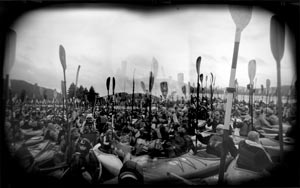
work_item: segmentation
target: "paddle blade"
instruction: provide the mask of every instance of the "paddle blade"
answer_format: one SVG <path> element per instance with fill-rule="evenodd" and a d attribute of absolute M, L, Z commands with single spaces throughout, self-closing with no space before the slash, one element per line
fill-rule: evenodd
<path fill-rule="evenodd" d="M 247 26 L 251 19 L 252 13 L 252 6 L 241 6 L 231 5 L 230 4 L 229 9 L 231 16 L 235 23 L 237 28 L 241 30 L 242 30 Z"/>
<path fill-rule="evenodd" d="M 251 60 L 248 65 L 248 75 L 250 80 L 250 84 L 254 85 L 253 84 L 254 79 L 256 72 L 256 62 L 255 60 Z"/>
<path fill-rule="evenodd" d="M 115 80 L 114 76 L 112 80 L 113 82 L 113 89 L 112 87 L 113 90 L 113 94 L 115 90 Z"/>
<path fill-rule="evenodd" d="M 261 94 L 265 93 L 264 92 L 264 87 L 265 86 L 261 85 Z"/>
<path fill-rule="evenodd" d="M 59 47 L 59 55 L 61 63 L 62 64 L 63 70 L 66 70 L 66 59 L 65 50 L 63 46 L 61 44 Z"/>
<path fill-rule="evenodd" d="M 267 79 L 266 82 L 266 87 L 269 92 L 271 81 L 270 83 L 270 79 Z"/>
<path fill-rule="evenodd" d="M 161 90 L 162 94 L 164 97 L 165 99 L 167 97 L 168 91 L 168 86 L 167 82 L 163 81 L 165 82 L 161 82 L 160 85 Z"/>
<path fill-rule="evenodd" d="M 110 77 L 108 77 L 106 81 L 106 87 L 109 92 L 110 84 Z"/>
<path fill-rule="evenodd" d="M 146 93 L 146 88 L 144 83 L 145 82 L 141 81 L 141 87 L 144 93 L 145 91 Z"/>
<path fill-rule="evenodd" d="M 270 39 L 271 49 L 273 56 L 277 62 L 280 62 L 283 56 L 284 52 L 285 34 L 285 27 L 284 22 L 278 15 L 274 15 L 271 19 L 270 28 Z"/>
<path fill-rule="evenodd" d="M 213 80 L 214 78 L 212 73 L 210 73 L 211 75 L 211 84 L 213 84 Z"/>
<path fill-rule="evenodd" d="M 149 92 L 151 92 L 154 84 L 154 77 L 152 71 L 150 71 L 149 84 Z"/>
<path fill-rule="evenodd" d="M 206 77 L 206 83 L 208 79 L 208 78 L 207 74 Z"/>
<path fill-rule="evenodd" d="M 199 56 L 196 61 L 196 69 L 198 76 L 200 72 L 201 56 Z"/>
<path fill-rule="evenodd" d="M 77 86 L 79 74 L 80 68 L 82 66 L 79 65 L 77 70 L 76 79 L 76 86 Z"/>

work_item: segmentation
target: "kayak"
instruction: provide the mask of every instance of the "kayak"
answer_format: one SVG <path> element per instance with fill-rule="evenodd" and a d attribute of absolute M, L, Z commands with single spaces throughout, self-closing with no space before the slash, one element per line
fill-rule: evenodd
<path fill-rule="evenodd" d="M 25 138 L 29 138 L 35 136 L 39 136 L 43 135 L 43 131 L 42 129 L 38 130 L 26 129 L 20 129 L 20 130 L 24 135 Z"/>
<path fill-rule="evenodd" d="M 106 170 L 114 176 L 118 176 L 119 172 L 123 165 L 123 164 L 120 159 L 116 156 L 112 154 L 108 154 L 103 152 L 98 149 L 100 146 L 100 144 L 98 144 L 93 147 L 93 149 L 94 153 L 99 161 Z"/>
<path fill-rule="evenodd" d="M 220 162 L 220 158 L 216 156 L 208 154 L 202 150 L 195 155 L 188 153 L 182 155 L 178 157 L 172 158 L 155 158 L 153 159 L 146 155 L 133 158 L 131 160 L 138 163 L 143 168 L 144 180 L 145 184 L 165 183 L 167 182 L 172 183 L 176 182 L 177 179 L 169 175 L 170 173 L 186 179 L 201 178 L 205 178 L 213 175 L 218 173 L 219 169 Z M 232 158 L 228 156 L 226 159 L 226 165 L 228 165 Z"/>
<path fill-rule="evenodd" d="M 280 145 L 279 141 L 278 141 L 274 139 L 265 138 L 261 138 L 260 141 L 263 146 L 268 153 L 269 153 L 272 158 L 272 159 L 276 158 L 280 156 Z M 287 137 L 284 137 L 283 150 L 285 152 L 290 152 L 294 150 L 294 142 L 291 138 Z"/>
<path fill-rule="evenodd" d="M 24 144 L 28 146 L 37 144 L 43 141 L 44 139 L 44 137 L 42 136 L 36 136 L 32 137 L 24 142 Z"/>
<path fill-rule="evenodd" d="M 273 125 L 273 127 L 271 128 L 261 127 L 264 132 L 267 133 L 277 133 L 278 135 L 279 131 L 279 125 Z M 285 133 L 289 130 L 291 126 L 288 124 L 284 123 L 282 124 L 283 130 L 282 128 L 283 132 L 284 133 Z"/>
<path fill-rule="evenodd" d="M 45 150 L 46 150 L 47 146 L 51 143 L 50 142 L 49 140 L 44 140 L 43 142 L 33 145 L 27 147 L 27 148 L 32 155 L 34 157 L 35 157 L 40 153 Z"/>
<path fill-rule="evenodd" d="M 229 165 L 224 175 L 224 178 L 227 184 L 231 185 L 235 185 L 244 183 L 249 182 L 253 182 L 257 181 L 262 178 L 266 177 L 270 175 L 267 171 L 261 172 L 257 172 L 245 169 L 239 168 L 236 163 L 238 158 L 238 155 Z"/>

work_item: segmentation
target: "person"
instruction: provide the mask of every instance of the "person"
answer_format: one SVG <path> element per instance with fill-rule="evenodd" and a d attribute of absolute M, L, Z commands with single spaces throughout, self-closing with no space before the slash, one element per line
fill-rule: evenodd
<path fill-rule="evenodd" d="M 250 131 L 246 140 L 242 140 L 239 144 L 239 149 L 238 151 L 239 155 L 237 161 L 237 165 L 238 167 L 257 172 L 261 172 L 265 170 L 266 170 L 272 166 L 272 160 L 269 155 L 264 149 L 262 145 L 260 144 L 259 140 L 259 136 L 258 132 L 254 131 Z"/>
<path fill-rule="evenodd" d="M 86 134 L 94 132 L 96 132 L 96 127 L 94 119 L 92 115 L 93 114 L 88 114 L 85 121 L 82 126 L 81 132 L 82 134 Z"/>
<path fill-rule="evenodd" d="M 229 136 L 225 142 L 226 143 L 223 143 L 224 141 L 223 136 L 224 130 L 224 126 L 223 124 L 219 124 L 216 128 L 216 134 L 210 137 L 209 141 L 206 148 L 206 152 L 209 154 L 212 154 L 216 156 L 221 157 L 221 155 L 224 150 L 222 143 L 225 145 L 229 151 L 231 155 L 231 156 L 235 158 L 237 155 L 238 151 L 234 144 L 233 139 L 230 137 Z"/>
<path fill-rule="evenodd" d="M 215 134 L 217 125 L 222 124 L 224 123 L 221 117 L 221 115 L 219 111 L 215 111 L 213 114 L 213 117 L 209 119 L 207 123 L 208 123 L 207 125 L 208 127 L 212 127 L 213 132 L 214 132 Z"/>
<path fill-rule="evenodd" d="M 270 124 L 271 126 L 275 125 L 279 125 L 279 119 L 274 113 L 272 109 L 268 108 L 266 110 L 266 119 Z"/>
<path fill-rule="evenodd" d="M 260 109 L 256 110 L 255 109 L 254 118 L 253 125 L 255 129 L 259 131 L 263 129 L 261 128 L 272 128 L 272 127 L 268 121 L 266 120 L 262 110 L 258 110 Z"/>

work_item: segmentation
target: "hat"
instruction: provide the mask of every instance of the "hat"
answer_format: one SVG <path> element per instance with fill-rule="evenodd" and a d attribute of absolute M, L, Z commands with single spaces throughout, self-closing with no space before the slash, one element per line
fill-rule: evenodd
<path fill-rule="evenodd" d="M 224 129 L 224 125 L 222 124 L 218 124 L 216 128 L 216 130 Z"/>

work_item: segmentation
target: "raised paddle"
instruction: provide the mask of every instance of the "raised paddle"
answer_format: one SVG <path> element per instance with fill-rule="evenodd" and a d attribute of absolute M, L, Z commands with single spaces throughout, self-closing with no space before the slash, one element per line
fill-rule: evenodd
<path fill-rule="evenodd" d="M 132 97 L 132 112 L 133 114 L 134 102 L 134 98 L 135 86 L 135 82 L 134 77 L 135 73 L 135 69 L 134 68 L 133 75 L 133 81 L 132 85 L 133 83 Z"/>
<path fill-rule="evenodd" d="M 68 129 L 68 131 L 67 144 L 69 148 L 68 147 L 68 152 L 66 152 L 67 156 L 67 161 L 68 163 L 71 162 L 71 130 L 71 125 L 68 125 L 68 105 L 66 92 L 63 94 L 65 95 L 64 97 L 66 100 L 66 109 L 65 107 L 66 115 L 66 121 Z M 64 47 L 61 44 L 59 47 L 59 56 L 63 70 L 64 78 L 64 91 L 66 91 L 66 76 L 65 72 L 66 68 L 66 56 Z M 64 120 L 64 117 L 63 118 Z"/>
<path fill-rule="evenodd" d="M 115 91 L 115 77 L 113 77 L 112 80 L 112 96 L 113 94 L 112 98 L 113 96 L 112 101 L 112 109 L 114 112 L 114 105 Z"/>
<path fill-rule="evenodd" d="M 285 33 L 285 27 L 284 22 L 278 15 L 274 15 L 271 19 L 270 26 L 270 43 L 271 49 L 273 56 L 276 61 L 277 65 L 277 94 L 278 106 L 279 126 L 279 131 L 280 151 L 280 158 L 282 161 L 283 157 L 283 138 L 282 131 L 283 133 L 282 122 L 282 111 L 281 90 L 281 72 L 280 68 L 281 68 L 280 62 L 282 58 L 284 53 Z"/>
<path fill-rule="evenodd" d="M 211 75 L 211 83 L 210 87 L 211 93 L 210 98 L 211 108 L 212 113 L 213 111 L 213 87 L 214 77 L 212 73 L 210 73 Z"/>
<path fill-rule="evenodd" d="M 250 103 L 249 105 L 250 109 L 249 107 L 251 118 L 251 126 L 250 130 L 253 130 L 253 91 L 254 79 L 256 72 L 256 62 L 255 60 L 251 60 L 248 64 L 248 74 L 250 82 L 250 84 L 249 91 L 250 91 L 249 95 L 249 99 Z"/>
<path fill-rule="evenodd" d="M 199 84 L 200 74 L 199 76 L 200 72 L 201 56 L 199 56 L 196 61 L 196 65 L 197 79 L 197 98 L 196 102 L 197 100 L 196 111 L 196 130 L 198 127 L 198 119 L 199 113 L 198 115 L 199 111 L 199 91 L 200 87 Z M 197 145 L 197 138 L 196 140 L 196 147 Z"/>
<path fill-rule="evenodd" d="M 151 112 L 152 114 L 151 109 L 152 111 L 151 107 L 152 103 L 151 105 L 152 101 L 151 102 L 152 98 L 151 100 L 152 95 L 151 93 L 154 83 L 154 76 L 152 72 L 153 71 L 150 71 L 149 84 L 149 92 L 150 96 L 149 97 L 150 100 L 149 101 L 150 105 L 149 103 L 149 122 L 151 127 L 151 119 L 152 121 L 151 114 L 152 116 Z"/>
<path fill-rule="evenodd" d="M 201 90 L 201 94 L 202 98 L 203 101 L 203 74 L 200 74 Z"/>
<path fill-rule="evenodd" d="M 234 43 L 234 50 L 233 54 L 231 71 L 230 75 L 229 86 L 227 89 L 228 94 L 227 95 L 227 100 L 225 116 L 224 127 L 224 132 L 223 136 L 224 140 L 230 138 L 228 138 L 230 119 L 231 115 L 232 103 L 233 94 L 235 89 L 234 88 L 234 82 L 236 73 L 237 61 L 239 47 L 241 34 L 243 30 L 248 24 L 250 21 L 252 14 L 252 7 L 249 7 L 229 6 L 229 10 L 232 18 L 236 26 L 235 38 Z M 225 167 L 225 159 L 227 152 L 227 150 L 225 144 L 223 144 L 224 152 L 222 152 L 220 168 L 219 173 L 219 180 L 218 178 L 219 184 L 223 182 Z"/>

